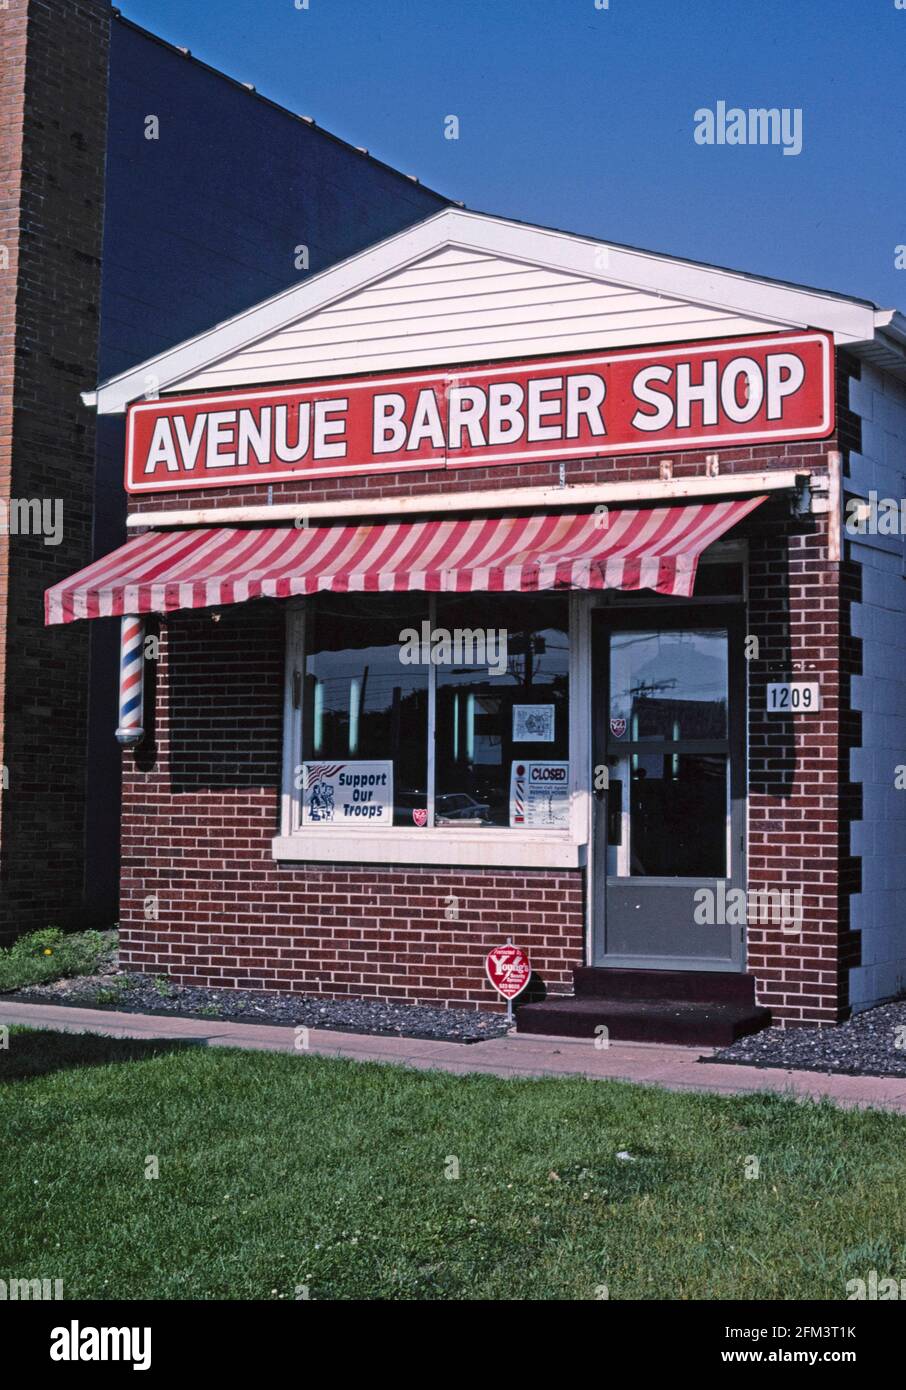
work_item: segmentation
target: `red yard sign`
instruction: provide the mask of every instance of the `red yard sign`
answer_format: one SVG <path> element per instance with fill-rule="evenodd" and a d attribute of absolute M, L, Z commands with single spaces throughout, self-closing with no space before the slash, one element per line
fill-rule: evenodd
<path fill-rule="evenodd" d="M 512 1000 L 525 989 L 529 981 L 531 970 L 528 956 L 522 949 L 511 945 L 505 945 L 491 949 L 486 958 L 486 972 L 492 985 L 506 1000 Z"/>
<path fill-rule="evenodd" d="M 524 461 L 700 448 L 826 437 L 834 430 L 832 336 L 818 331 L 776 334 L 480 366 L 336 380 L 248 391 L 165 398 L 132 404 L 127 421 L 126 488 L 130 493 L 228 487 L 292 479 L 409 470 L 468 468 Z"/>

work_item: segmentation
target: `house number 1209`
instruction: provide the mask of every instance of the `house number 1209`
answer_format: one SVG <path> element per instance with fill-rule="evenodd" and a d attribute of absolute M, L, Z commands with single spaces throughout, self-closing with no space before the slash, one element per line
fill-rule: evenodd
<path fill-rule="evenodd" d="M 820 709 L 820 695 L 818 683 L 795 682 L 797 683 L 769 683 L 767 689 L 767 713 L 772 714 L 783 714 L 816 711 Z"/>

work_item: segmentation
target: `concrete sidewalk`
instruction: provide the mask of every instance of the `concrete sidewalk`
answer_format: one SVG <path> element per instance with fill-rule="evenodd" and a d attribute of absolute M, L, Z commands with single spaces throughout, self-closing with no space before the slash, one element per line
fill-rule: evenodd
<path fill-rule="evenodd" d="M 476 1073 L 527 1077 L 579 1075 L 591 1079 L 612 1079 L 661 1086 L 671 1090 L 704 1091 L 725 1094 L 769 1091 L 797 1096 L 828 1097 L 844 1107 L 873 1107 L 906 1114 L 906 1079 L 861 1077 L 700 1063 L 698 1059 L 712 1050 L 654 1044 L 614 1043 L 607 1049 L 596 1049 L 592 1041 L 515 1034 L 470 1045 L 309 1029 L 307 1052 L 324 1056 L 398 1064 L 418 1069 L 439 1069 L 459 1074 Z M 6 1001 L 0 1003 L 0 1025 L 16 1025 L 118 1037 L 193 1041 L 213 1046 L 296 1052 L 296 1028 L 204 1020 Z"/>

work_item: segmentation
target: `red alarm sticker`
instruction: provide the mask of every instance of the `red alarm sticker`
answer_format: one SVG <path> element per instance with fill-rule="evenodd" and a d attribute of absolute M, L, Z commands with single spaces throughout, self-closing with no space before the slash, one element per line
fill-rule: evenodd
<path fill-rule="evenodd" d="M 486 973 L 493 987 L 507 1000 L 512 1000 L 525 989 L 529 981 L 531 970 L 528 955 L 520 948 L 509 944 L 493 948 L 486 957 Z"/>

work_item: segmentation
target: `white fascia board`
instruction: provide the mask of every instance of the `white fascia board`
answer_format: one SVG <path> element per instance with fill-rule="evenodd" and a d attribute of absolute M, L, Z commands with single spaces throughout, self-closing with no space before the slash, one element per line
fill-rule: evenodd
<path fill-rule="evenodd" d="M 885 309 L 876 311 L 875 318 L 875 325 L 877 331 L 901 346 L 906 345 L 906 316 L 894 309 Z"/>
<path fill-rule="evenodd" d="M 873 337 L 876 309 L 872 305 L 829 293 L 781 284 L 741 273 L 562 233 L 457 211 L 458 245 L 504 257 L 535 262 L 552 269 L 661 294 L 666 297 L 729 310 L 793 328 L 817 328 L 832 332 L 838 342 L 858 341 Z M 468 223 L 481 225 L 470 240 L 467 230 Z"/>
<path fill-rule="evenodd" d="M 146 395 L 149 377 L 155 378 L 160 392 L 172 388 L 181 381 L 353 292 L 389 275 L 446 243 L 435 224 L 448 215 L 442 211 L 423 222 L 381 242 L 256 305 L 102 383 L 92 395 L 100 414 L 119 414 L 130 402 Z"/>
<path fill-rule="evenodd" d="M 248 504 L 235 507 L 212 507 L 153 512 L 136 511 L 127 517 L 127 528 L 199 526 L 273 522 L 315 521 L 357 516 L 376 518 L 384 516 L 432 515 L 542 508 L 587 507 L 600 503 L 609 504 L 661 502 L 800 489 L 812 475 L 807 470 L 777 470 L 723 475 L 644 479 L 626 483 L 579 484 L 556 487 L 531 487 L 397 496 L 309 503 Z"/>
<path fill-rule="evenodd" d="M 840 343 L 866 341 L 875 337 L 875 307 L 828 293 L 785 286 L 739 273 L 618 246 L 569 233 L 535 227 L 458 209 L 444 209 L 422 222 L 379 243 L 107 381 L 82 397 L 86 404 L 96 404 L 100 414 L 115 414 L 146 394 L 150 377 L 160 392 L 176 388 L 180 382 L 325 307 L 392 274 L 435 251 L 452 246 L 539 266 L 588 279 L 644 290 L 670 298 L 733 311 L 780 327 L 825 329 Z"/>

